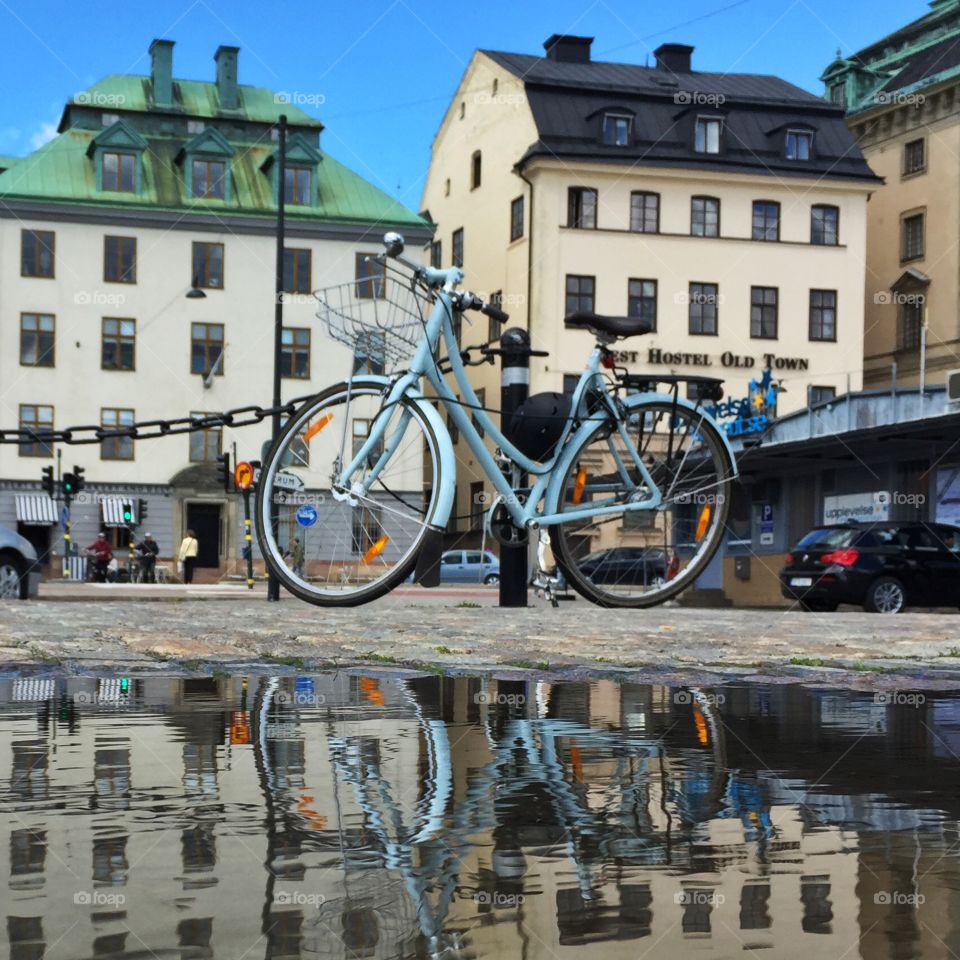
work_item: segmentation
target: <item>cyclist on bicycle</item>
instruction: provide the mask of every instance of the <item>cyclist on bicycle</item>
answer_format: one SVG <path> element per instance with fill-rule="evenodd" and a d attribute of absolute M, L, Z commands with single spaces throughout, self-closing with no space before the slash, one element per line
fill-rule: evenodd
<path fill-rule="evenodd" d="M 141 542 L 137 544 L 135 548 L 137 553 L 140 570 L 140 583 L 155 583 L 155 566 L 160 547 L 149 531 Z"/>
<path fill-rule="evenodd" d="M 108 565 L 113 558 L 113 552 L 104 532 L 101 531 L 93 543 L 85 549 L 92 559 L 94 574 L 94 579 L 98 582 L 106 582 Z"/>

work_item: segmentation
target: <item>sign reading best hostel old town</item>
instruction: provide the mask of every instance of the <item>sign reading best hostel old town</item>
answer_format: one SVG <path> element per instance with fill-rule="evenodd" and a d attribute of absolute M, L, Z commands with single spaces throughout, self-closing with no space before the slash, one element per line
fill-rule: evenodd
<path fill-rule="evenodd" d="M 808 358 L 792 357 L 782 357 L 772 353 L 764 353 L 758 356 L 736 354 L 731 351 L 725 351 L 719 354 L 667 350 L 656 347 L 649 347 L 644 361 L 650 365 L 669 366 L 716 367 L 727 369 L 761 369 L 809 371 L 809 362 Z M 642 351 L 616 351 L 615 356 L 617 363 L 632 364 L 642 362 Z"/>

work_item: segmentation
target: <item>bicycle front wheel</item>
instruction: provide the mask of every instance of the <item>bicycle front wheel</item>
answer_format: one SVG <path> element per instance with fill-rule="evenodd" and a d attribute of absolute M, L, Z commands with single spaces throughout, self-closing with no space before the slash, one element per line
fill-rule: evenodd
<path fill-rule="evenodd" d="M 551 540 L 556 560 L 573 587 L 584 596 L 603 606 L 648 607 L 664 602 L 690 586 L 710 562 L 722 540 L 729 508 L 729 489 L 734 469 L 719 431 L 703 410 L 692 410 L 661 400 L 651 400 L 630 408 L 621 433 L 615 420 L 600 422 L 575 453 L 563 481 L 559 513 L 607 508 L 611 512 L 563 522 L 551 528 Z M 651 501 L 659 492 L 661 504 L 651 509 L 626 509 L 629 504 Z M 634 461 L 638 454 L 653 484 L 646 480 Z"/>
<path fill-rule="evenodd" d="M 263 467 L 257 494 L 258 541 L 271 575 L 302 600 L 324 606 L 349 606 L 368 602 L 394 588 L 411 573 L 434 511 L 440 483 L 440 461 L 436 436 L 422 411 L 406 398 L 386 408 L 383 384 L 357 381 L 334 386 L 307 403 L 289 419 Z M 372 433 L 380 438 L 343 488 L 338 485 L 339 474 L 353 461 Z"/>

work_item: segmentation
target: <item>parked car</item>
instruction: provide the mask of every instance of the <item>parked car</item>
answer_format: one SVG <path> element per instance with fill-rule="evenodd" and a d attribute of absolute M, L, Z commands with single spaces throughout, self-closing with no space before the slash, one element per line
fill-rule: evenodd
<path fill-rule="evenodd" d="M 499 561 L 491 551 L 469 550 L 449 550 L 441 554 L 440 577 L 442 583 L 458 582 L 467 583 L 482 583 L 490 585 L 499 584 L 500 576 Z"/>
<path fill-rule="evenodd" d="M 40 577 L 37 553 L 32 544 L 14 531 L 6 527 L 0 526 L 0 599 L 26 599 L 37 595 Z"/>
<path fill-rule="evenodd" d="M 811 611 L 835 611 L 840 604 L 860 604 L 869 612 L 898 613 L 908 606 L 958 606 L 960 602 L 960 527 L 934 523 L 876 521 L 822 526 L 807 534 L 787 556 L 780 578 L 783 597 L 798 601 L 803 609 Z"/>
<path fill-rule="evenodd" d="M 588 555 L 580 565 L 580 571 L 598 584 L 647 585 L 666 578 L 667 557 L 664 551 L 656 549 L 640 547 L 617 547 L 596 551 Z"/>

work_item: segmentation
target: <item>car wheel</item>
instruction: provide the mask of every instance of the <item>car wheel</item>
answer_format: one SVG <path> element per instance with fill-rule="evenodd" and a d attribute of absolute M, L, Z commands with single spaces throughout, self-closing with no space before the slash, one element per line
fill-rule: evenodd
<path fill-rule="evenodd" d="M 27 599 L 28 585 L 23 562 L 11 554 L 2 554 L 0 558 L 0 599 Z"/>
<path fill-rule="evenodd" d="M 500 576 L 497 574 L 488 574 L 484 579 L 484 584 L 493 586 L 495 585 L 499 585 L 500 580 Z"/>
<path fill-rule="evenodd" d="M 902 612 L 906 605 L 906 596 L 904 587 L 900 581 L 891 577 L 881 577 L 870 586 L 864 604 L 864 609 L 868 612 L 891 614 Z"/>

